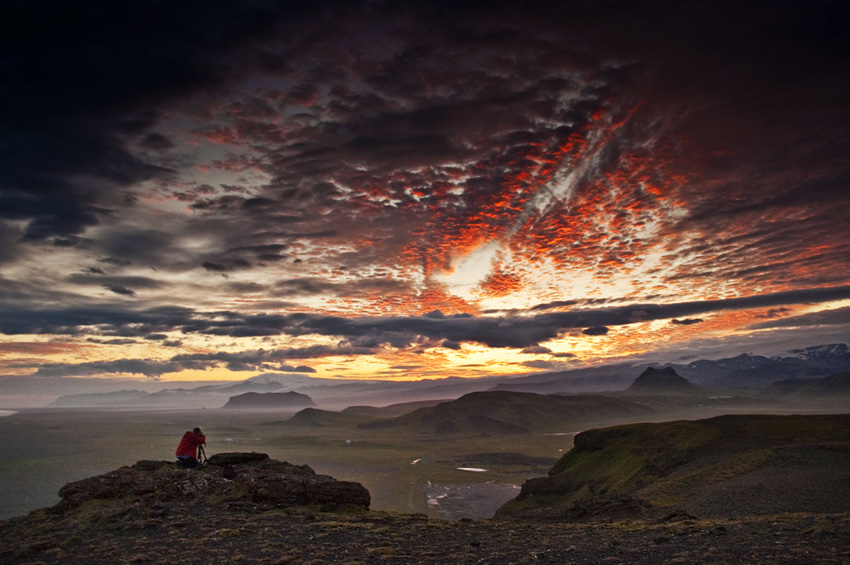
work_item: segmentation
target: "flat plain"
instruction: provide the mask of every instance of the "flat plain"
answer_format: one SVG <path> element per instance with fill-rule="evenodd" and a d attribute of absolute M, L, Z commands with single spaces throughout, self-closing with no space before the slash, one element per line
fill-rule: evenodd
<path fill-rule="evenodd" d="M 23 410 L 0 419 L 0 518 L 8 518 L 59 502 L 58 491 L 66 483 L 103 473 L 142 460 L 170 460 L 182 433 L 196 426 L 203 427 L 208 437 L 207 454 L 240 451 L 268 453 L 273 459 L 311 466 L 317 473 L 362 483 L 372 494 L 372 509 L 408 513 L 421 512 L 433 517 L 474 518 L 489 517 L 527 478 L 544 475 L 557 459 L 572 447 L 572 430 L 549 434 L 473 435 L 442 437 L 395 429 L 360 429 L 353 425 L 293 425 L 287 421 L 293 414 L 221 410 L 153 411 L 49 409 Z M 435 503 L 438 490 L 445 487 L 450 510 Z M 457 499 L 467 485 L 476 485 L 475 496 L 467 496 L 468 504 Z"/>

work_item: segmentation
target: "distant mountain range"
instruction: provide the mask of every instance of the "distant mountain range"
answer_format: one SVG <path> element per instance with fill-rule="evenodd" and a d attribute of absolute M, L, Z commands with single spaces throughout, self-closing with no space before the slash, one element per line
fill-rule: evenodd
<path fill-rule="evenodd" d="M 700 360 L 684 365 L 671 365 L 683 377 L 700 386 L 716 388 L 763 388 L 776 381 L 798 378 L 815 378 L 850 371 L 850 352 L 846 344 L 830 344 L 789 351 L 788 355 L 771 357 L 743 354 L 735 357 L 713 361 Z"/>
<path fill-rule="evenodd" d="M 232 397 L 251 392 L 259 394 L 289 390 L 294 386 L 302 386 L 308 383 L 324 380 L 297 375 L 285 374 L 264 374 L 240 382 L 217 385 L 207 385 L 191 388 L 164 389 L 153 393 L 144 392 L 139 390 L 124 390 L 113 392 L 78 394 L 61 396 L 49 407 L 73 408 L 93 407 L 110 408 L 222 408 Z"/>
<path fill-rule="evenodd" d="M 56 400 L 49 407 L 74 408 L 92 407 L 107 408 L 189 408 L 220 407 L 223 402 L 222 398 L 192 389 L 165 389 L 157 392 L 149 393 L 137 390 L 124 390 L 115 392 L 82 394 L 61 396 Z"/>
<path fill-rule="evenodd" d="M 794 379 L 776 382 L 771 385 L 765 390 L 765 394 L 769 396 L 805 398 L 839 398 L 850 399 L 850 371 L 818 379 Z"/>
<path fill-rule="evenodd" d="M 124 404 L 131 405 L 140 399 L 152 396 L 148 393 L 137 390 L 122 390 L 117 392 L 77 394 L 61 396 L 50 405 L 53 407 L 70 407 L 93 406 L 106 406 L 116 404 Z"/>
<path fill-rule="evenodd" d="M 715 360 L 700 360 L 685 364 L 670 363 L 632 364 L 619 364 L 553 373 L 537 374 L 514 378 L 497 384 L 492 390 L 508 390 L 543 393 L 581 393 L 626 390 L 645 369 L 652 367 L 670 367 L 679 375 L 691 383 L 705 388 L 722 389 L 743 389 L 762 390 L 778 380 L 817 378 L 850 371 L 850 349 L 844 343 L 817 346 L 793 350 L 784 355 L 771 357 L 747 354 Z"/>
<path fill-rule="evenodd" d="M 428 402 L 457 398 L 472 392 L 491 391 L 530 392 L 541 394 L 579 394 L 624 391 L 647 369 L 668 367 L 686 381 L 703 388 L 721 390 L 746 389 L 753 393 L 763 391 L 776 382 L 801 379 L 817 379 L 850 371 L 850 350 L 844 343 L 823 345 L 790 351 L 783 355 L 773 357 L 745 354 L 717 360 L 699 360 L 684 364 L 669 363 L 633 364 L 623 363 L 565 371 L 514 376 L 475 378 L 450 377 L 439 379 L 403 382 L 371 381 L 346 381 L 318 378 L 302 374 L 262 374 L 240 382 L 180 389 L 166 389 L 153 393 L 134 390 L 61 396 L 50 406 L 58 407 L 169 408 L 221 408 L 231 397 L 246 393 L 273 393 L 296 392 L 309 396 L 318 406 L 338 409 L 358 405 L 382 406 L 410 402 Z"/>

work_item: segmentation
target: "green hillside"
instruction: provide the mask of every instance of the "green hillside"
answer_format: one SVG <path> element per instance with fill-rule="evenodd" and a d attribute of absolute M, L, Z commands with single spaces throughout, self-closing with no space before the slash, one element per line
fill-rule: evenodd
<path fill-rule="evenodd" d="M 650 417 L 656 412 L 651 408 L 631 400 L 592 395 L 573 396 L 547 395 L 505 391 L 473 392 L 453 401 L 441 403 L 433 407 L 426 407 L 396 418 L 360 424 L 362 429 L 380 429 L 401 428 L 420 433 L 451 434 L 502 434 L 540 432 L 563 432 L 574 431 L 576 426 L 586 427 L 600 423 Z"/>
<path fill-rule="evenodd" d="M 700 515 L 755 514 L 784 511 L 847 511 L 850 507 L 850 415 L 833 416 L 722 416 L 705 420 L 628 425 L 586 431 L 575 437 L 574 448 L 558 461 L 545 478 L 531 479 L 523 487 L 520 495 L 499 510 L 501 516 L 580 518 L 601 515 L 641 514 L 646 512 L 679 510 Z"/>

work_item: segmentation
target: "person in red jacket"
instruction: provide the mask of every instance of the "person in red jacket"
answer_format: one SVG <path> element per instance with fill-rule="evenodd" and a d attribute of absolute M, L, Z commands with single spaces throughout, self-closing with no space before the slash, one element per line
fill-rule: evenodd
<path fill-rule="evenodd" d="M 197 455 L 197 447 L 206 444 L 206 438 L 203 431 L 200 427 L 196 427 L 191 431 L 187 431 L 183 436 L 175 453 L 178 460 L 178 464 L 182 467 L 187 468 L 194 468 L 200 466 Z"/>

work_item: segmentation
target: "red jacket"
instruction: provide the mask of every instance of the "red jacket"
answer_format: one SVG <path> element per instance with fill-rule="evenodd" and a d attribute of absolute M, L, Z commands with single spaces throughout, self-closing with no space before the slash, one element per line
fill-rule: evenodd
<path fill-rule="evenodd" d="M 183 436 L 175 453 L 176 456 L 188 456 L 197 459 L 197 446 L 205 444 L 205 435 L 197 435 L 191 431 L 187 431 Z"/>

